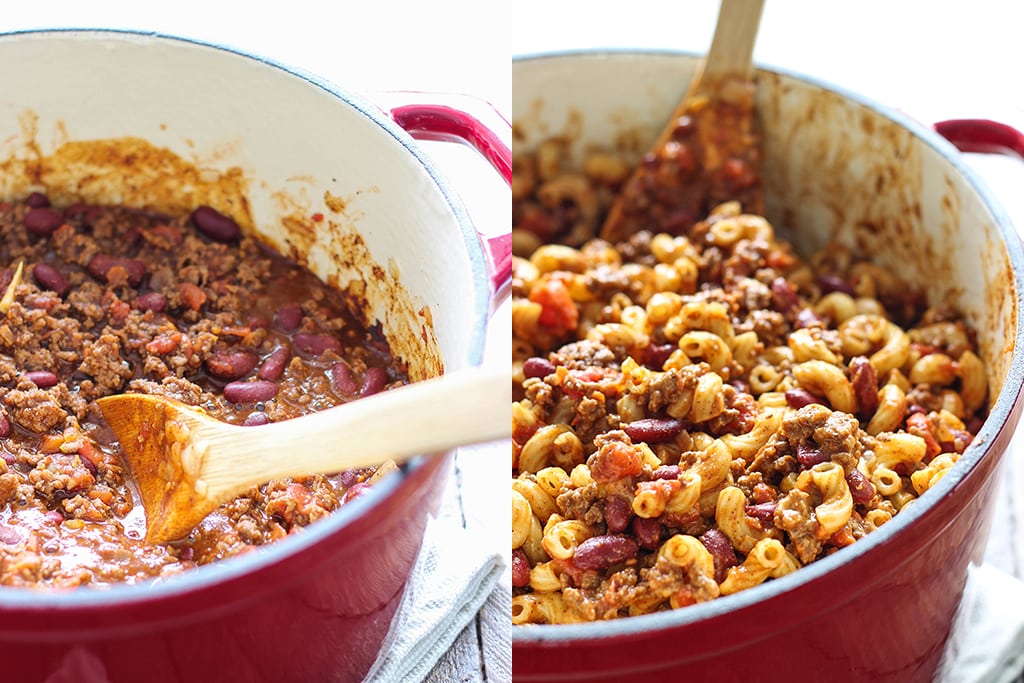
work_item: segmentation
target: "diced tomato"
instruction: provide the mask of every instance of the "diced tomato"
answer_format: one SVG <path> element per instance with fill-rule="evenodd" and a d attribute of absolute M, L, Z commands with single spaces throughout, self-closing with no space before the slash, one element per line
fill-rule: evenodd
<path fill-rule="evenodd" d="M 563 280 L 557 277 L 550 277 L 532 290 L 529 296 L 530 300 L 541 305 L 542 309 L 539 319 L 540 324 L 556 335 L 561 336 L 576 329 L 578 322 L 579 312 Z"/>
<path fill-rule="evenodd" d="M 607 483 L 638 474 L 642 471 L 642 459 L 638 451 L 628 444 L 618 441 L 610 441 L 604 443 L 588 464 L 593 478 L 597 483 Z"/>

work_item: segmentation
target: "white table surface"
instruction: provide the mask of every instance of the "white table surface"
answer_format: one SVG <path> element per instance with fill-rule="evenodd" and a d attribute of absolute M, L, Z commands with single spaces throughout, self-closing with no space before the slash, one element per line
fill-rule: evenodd
<path fill-rule="evenodd" d="M 108 28 L 150 31 L 224 45 L 310 73 L 342 88 L 374 99 L 374 93 L 405 91 L 470 95 L 490 104 L 506 118 L 510 115 L 511 99 L 508 35 L 502 6 L 488 8 L 487 3 L 462 0 L 363 2 L 315 2 L 304 0 L 270 3 L 218 2 L 214 0 L 177 0 L 169 3 L 99 0 L 37 0 L 5 4 L 0 16 L 0 32 L 44 28 Z M 468 449 L 457 456 L 456 473 L 449 485 L 444 510 L 459 517 L 480 542 L 508 555 L 509 510 L 506 497 L 493 495 L 507 488 L 508 446 L 490 444 L 489 448 Z M 429 677 L 430 681 L 507 681 L 511 679 L 510 610 L 510 573 L 506 576 L 479 615 Z M 510 225 L 510 196 L 506 185 L 469 148 L 447 143 L 422 143 L 458 191 L 475 222 L 487 232 L 506 231 Z M 511 336 L 508 303 L 496 312 L 486 351 L 487 362 L 507 367 Z"/>

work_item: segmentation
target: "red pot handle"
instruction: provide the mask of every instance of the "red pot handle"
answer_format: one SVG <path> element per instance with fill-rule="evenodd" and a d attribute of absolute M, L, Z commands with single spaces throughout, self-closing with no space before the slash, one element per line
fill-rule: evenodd
<path fill-rule="evenodd" d="M 511 147 L 503 140 L 502 132 L 507 139 L 511 139 L 511 124 L 492 107 L 475 98 L 460 97 L 460 104 L 486 105 L 487 125 L 477 117 L 447 103 L 403 104 L 390 109 L 390 114 L 394 121 L 416 139 L 463 143 L 473 148 L 498 171 L 510 187 L 512 179 Z M 512 260 L 511 228 L 506 232 L 492 236 L 478 233 L 486 255 L 494 302 L 502 300 L 510 292 Z M 455 96 L 427 95 L 423 93 L 407 93 L 411 96 L 425 96 L 453 100 Z"/>
<path fill-rule="evenodd" d="M 1011 126 L 991 120 L 981 119 L 953 119 L 935 123 L 933 128 L 961 151 L 975 153 L 996 153 L 1017 156 L 1024 161 L 1024 134 Z"/>

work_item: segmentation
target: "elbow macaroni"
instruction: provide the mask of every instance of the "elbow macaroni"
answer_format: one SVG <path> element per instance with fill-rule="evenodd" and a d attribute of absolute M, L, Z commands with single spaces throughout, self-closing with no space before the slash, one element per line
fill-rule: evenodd
<path fill-rule="evenodd" d="M 586 153 L 580 172 L 569 169 L 565 141 L 553 141 L 514 165 L 513 210 L 512 470 L 513 624 L 561 624 L 678 609 L 780 578 L 873 532 L 934 488 L 958 461 L 990 399 L 987 371 L 965 323 L 943 311 L 914 310 L 918 326 L 900 327 L 907 310 L 888 311 L 886 302 L 917 305 L 899 274 L 858 258 L 837 244 L 805 261 L 777 236 L 770 222 L 729 201 L 680 235 L 657 233 L 618 245 L 591 238 L 630 165 L 608 153 Z M 600 448 L 605 441 L 621 441 L 626 448 Z M 826 287 L 828 277 L 847 286 Z"/>

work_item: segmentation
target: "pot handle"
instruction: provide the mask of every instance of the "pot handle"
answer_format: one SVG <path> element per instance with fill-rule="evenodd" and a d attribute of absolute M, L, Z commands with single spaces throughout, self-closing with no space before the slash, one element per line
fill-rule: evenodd
<path fill-rule="evenodd" d="M 389 111 L 391 118 L 415 139 L 463 143 L 476 150 L 502 177 L 510 187 L 512 180 L 512 163 L 510 146 L 505 140 L 511 140 L 511 124 L 492 106 L 473 97 L 408 92 L 404 93 L 391 92 L 392 99 L 424 99 L 428 97 L 437 101 L 430 103 L 409 103 L 391 107 Z M 493 306 L 509 294 L 511 285 L 512 251 L 511 227 L 499 235 L 486 235 L 478 231 L 478 235 L 484 248 L 492 288 Z M 471 108 L 480 113 L 468 114 L 466 108 Z"/>
<path fill-rule="evenodd" d="M 1024 134 L 1011 126 L 987 119 L 953 119 L 934 123 L 934 129 L 961 151 L 972 153 L 994 153 L 1010 155 L 1024 160 Z"/>

